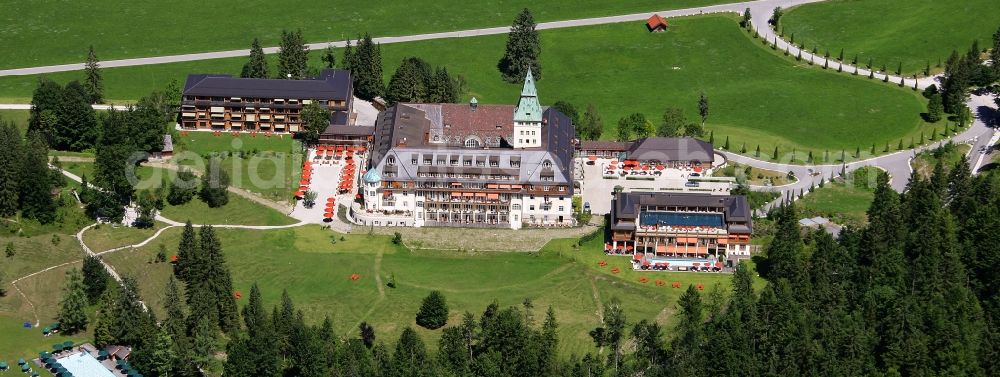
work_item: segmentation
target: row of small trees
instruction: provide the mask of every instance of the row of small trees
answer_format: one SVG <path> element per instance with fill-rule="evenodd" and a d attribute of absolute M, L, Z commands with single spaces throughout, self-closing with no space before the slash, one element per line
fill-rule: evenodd
<path fill-rule="evenodd" d="M 633 113 L 618 120 L 617 127 L 617 138 L 621 141 L 626 141 L 653 136 L 662 137 L 704 137 L 704 125 L 709 115 L 708 98 L 703 92 L 698 102 L 701 123 L 689 122 L 682 109 L 673 107 L 667 108 L 662 117 L 662 122 L 658 125 L 654 125 L 652 121 L 647 119 L 643 113 Z"/>

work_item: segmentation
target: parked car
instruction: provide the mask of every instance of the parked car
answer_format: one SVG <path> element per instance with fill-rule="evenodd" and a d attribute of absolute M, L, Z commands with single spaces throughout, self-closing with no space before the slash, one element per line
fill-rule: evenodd
<path fill-rule="evenodd" d="M 701 185 L 697 182 L 695 182 L 689 181 L 685 183 L 686 188 L 687 187 L 698 187 Z"/>
<path fill-rule="evenodd" d="M 583 209 L 584 212 L 590 212 L 591 210 L 591 206 L 589 202 L 584 202 Z"/>
<path fill-rule="evenodd" d="M 702 176 L 698 173 L 690 173 L 689 175 L 692 177 L 699 177 Z"/>

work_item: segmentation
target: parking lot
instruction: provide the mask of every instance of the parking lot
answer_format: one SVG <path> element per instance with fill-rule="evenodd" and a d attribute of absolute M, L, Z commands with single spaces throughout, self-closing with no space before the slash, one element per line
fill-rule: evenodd
<path fill-rule="evenodd" d="M 575 158 L 576 174 L 580 186 L 578 190 L 585 203 L 589 203 L 593 214 L 601 215 L 610 213 L 614 188 L 620 185 L 625 192 L 639 191 L 660 192 L 688 192 L 707 193 L 724 195 L 729 193 L 734 180 L 730 178 L 710 177 L 712 171 L 708 170 L 699 173 L 689 170 L 672 169 L 668 168 L 658 171 L 651 169 L 644 174 L 628 174 L 623 177 L 620 172 L 609 176 L 605 174 L 606 168 L 612 160 L 608 159 L 598 159 L 594 161 L 589 161 L 585 158 Z M 694 178 L 698 183 L 689 182 Z"/>

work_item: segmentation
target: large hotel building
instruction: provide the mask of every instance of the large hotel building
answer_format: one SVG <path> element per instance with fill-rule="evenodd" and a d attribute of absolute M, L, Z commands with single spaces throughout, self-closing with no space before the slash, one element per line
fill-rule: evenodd
<path fill-rule="evenodd" d="M 353 216 L 366 225 L 491 227 L 519 229 L 523 226 L 560 226 L 573 224 L 572 209 L 573 184 L 572 177 L 575 129 L 569 118 L 553 108 L 543 108 L 540 104 L 531 72 L 527 76 L 517 105 L 479 105 L 474 98 L 469 104 L 396 104 L 382 113 L 376 123 L 370 166 L 363 178 L 364 208 Z"/>
<path fill-rule="evenodd" d="M 188 76 L 183 91 L 179 123 L 183 129 L 252 132 L 298 132 L 303 124 L 299 114 L 304 105 L 315 101 L 331 111 L 331 127 L 353 125 L 353 89 L 350 71 L 328 69 L 321 72 L 319 77 L 301 80 L 236 78 L 229 75 L 213 74 L 193 74 Z"/>
<path fill-rule="evenodd" d="M 729 196 L 677 193 L 629 192 L 617 194 L 614 199 L 610 228 L 611 236 L 606 248 L 608 252 L 656 257 L 690 257 L 725 256 L 728 260 L 750 256 L 750 240 L 752 232 L 752 212 L 745 197 L 735 195 Z"/>

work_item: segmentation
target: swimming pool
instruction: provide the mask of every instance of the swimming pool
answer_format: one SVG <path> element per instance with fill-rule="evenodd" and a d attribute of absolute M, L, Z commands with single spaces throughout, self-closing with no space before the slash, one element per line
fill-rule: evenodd
<path fill-rule="evenodd" d="M 644 226 L 698 226 L 720 228 L 724 226 L 723 215 L 716 213 L 696 213 L 668 212 L 648 211 L 641 214 L 640 224 Z"/>
<path fill-rule="evenodd" d="M 117 377 L 110 371 L 99 362 L 96 358 L 85 352 L 81 352 L 64 357 L 57 360 L 73 377 Z"/>

